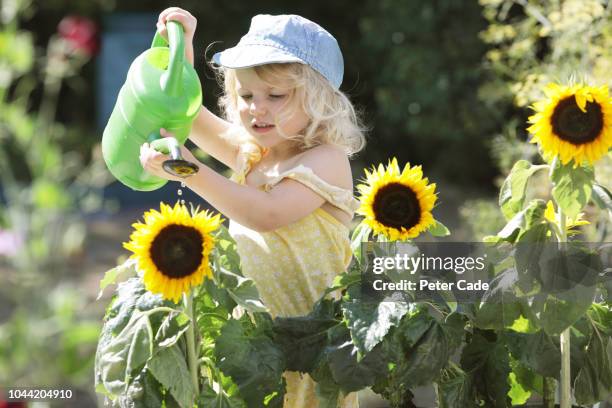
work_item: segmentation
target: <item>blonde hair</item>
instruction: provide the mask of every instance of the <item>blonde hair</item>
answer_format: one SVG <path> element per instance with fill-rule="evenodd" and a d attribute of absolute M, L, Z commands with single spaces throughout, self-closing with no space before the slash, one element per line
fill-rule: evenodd
<path fill-rule="evenodd" d="M 278 63 L 258 66 L 252 68 L 260 79 L 272 86 L 278 87 L 278 83 L 289 83 L 289 100 L 287 105 L 288 109 L 284 109 L 280 117 L 275 118 L 275 124 L 281 123 L 285 119 L 290 118 L 298 107 L 304 111 L 310 120 L 303 133 L 292 137 L 284 136 L 295 140 L 303 150 L 322 144 L 331 144 L 343 148 L 349 156 L 365 148 L 364 127 L 357 112 L 348 98 L 343 92 L 334 89 L 323 76 L 307 65 L 298 63 Z M 219 69 L 224 91 L 219 100 L 219 105 L 226 119 L 236 125 L 240 125 L 240 119 L 238 111 L 238 100 L 236 70 L 222 67 Z"/>

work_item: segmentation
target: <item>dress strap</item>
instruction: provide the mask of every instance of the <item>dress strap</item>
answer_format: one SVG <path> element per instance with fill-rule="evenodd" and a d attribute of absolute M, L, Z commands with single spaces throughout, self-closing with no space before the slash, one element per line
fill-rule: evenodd
<path fill-rule="evenodd" d="M 266 184 L 266 190 L 269 190 L 283 179 L 288 178 L 299 182 L 308 187 L 324 198 L 328 202 L 346 212 L 352 216 L 353 214 L 360 205 L 358 201 L 353 196 L 352 191 L 329 184 L 314 173 L 312 169 L 301 164 L 274 177 L 270 182 Z"/>
<path fill-rule="evenodd" d="M 260 161 L 267 151 L 268 149 L 264 148 L 252 143 L 244 143 L 240 145 L 237 157 L 236 171 L 230 179 L 240 184 L 245 184 L 246 180 L 246 176 L 249 172 L 254 164 Z"/>

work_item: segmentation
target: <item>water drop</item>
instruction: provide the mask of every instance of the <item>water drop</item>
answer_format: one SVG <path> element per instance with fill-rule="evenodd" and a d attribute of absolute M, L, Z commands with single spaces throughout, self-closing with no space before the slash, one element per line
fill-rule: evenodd
<path fill-rule="evenodd" d="M 179 189 L 177 191 L 178 196 L 182 196 L 182 191 L 183 190 Z"/>
<path fill-rule="evenodd" d="M 186 186 L 185 182 L 181 182 L 181 188 L 185 188 Z"/>

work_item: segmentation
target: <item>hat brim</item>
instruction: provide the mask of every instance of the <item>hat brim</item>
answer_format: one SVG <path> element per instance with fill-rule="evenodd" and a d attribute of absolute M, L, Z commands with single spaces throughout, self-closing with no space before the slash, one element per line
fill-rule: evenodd
<path fill-rule="evenodd" d="M 279 48 L 271 46 L 258 44 L 259 45 L 239 45 L 214 54 L 212 59 L 215 64 L 228 68 L 235 69 L 247 68 L 274 63 L 293 63 L 291 62 L 306 64 L 303 60 Z"/>

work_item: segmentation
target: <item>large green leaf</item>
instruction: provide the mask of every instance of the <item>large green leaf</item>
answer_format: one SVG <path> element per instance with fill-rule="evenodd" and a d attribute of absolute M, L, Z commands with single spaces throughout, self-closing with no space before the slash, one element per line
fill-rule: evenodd
<path fill-rule="evenodd" d="M 225 289 L 231 298 L 239 305 L 245 309 L 254 312 L 266 312 L 267 308 L 263 304 L 253 281 L 229 270 L 221 266 L 218 266 L 217 271 L 217 279 L 216 283 L 219 289 Z"/>
<path fill-rule="evenodd" d="M 328 346 L 326 347 L 324 359 L 328 362 L 334 381 L 345 394 L 373 385 L 378 377 L 385 375 L 387 372 L 387 367 L 382 357 L 382 349 L 380 346 L 375 348 L 367 354 L 360 360 L 358 360 L 358 351 L 351 340 L 348 328 L 342 324 L 332 327 L 328 332 Z"/>
<path fill-rule="evenodd" d="M 522 210 L 524 203 L 527 184 L 528 180 L 536 171 L 546 167 L 547 166 L 534 166 L 529 162 L 525 160 L 519 160 L 514 165 L 510 173 L 505 180 L 500 190 L 499 203 L 501 209 L 506 219 L 509 220 Z"/>
<path fill-rule="evenodd" d="M 542 376 L 551 377 L 558 377 L 561 366 L 561 356 L 559 347 L 548 334 L 541 330 L 538 333 L 532 334 L 517 333 L 512 331 L 508 331 L 504 333 L 503 337 L 506 344 L 515 359 L 524 365 Z"/>
<path fill-rule="evenodd" d="M 336 303 L 332 300 L 322 299 L 313 306 L 312 312 L 306 316 L 282 318 L 276 318 L 273 327 L 275 343 L 282 349 L 286 359 L 286 368 L 291 371 L 310 372 L 317 363 L 327 343 L 328 336 L 327 330 L 341 322 L 335 317 L 338 312 Z"/>
<path fill-rule="evenodd" d="M 473 323 L 475 326 L 481 329 L 502 329 L 507 327 L 511 327 L 521 314 L 521 306 L 517 299 L 513 301 L 492 301 L 482 304 L 476 313 L 475 319 Z"/>
<path fill-rule="evenodd" d="M 612 393 L 612 341 L 609 336 L 602 335 L 602 333 L 595 332 L 592 336 L 587 348 L 587 352 L 585 365 L 579 372 L 574 384 L 576 401 L 582 404 L 591 404 L 602 401 L 609 397 Z"/>
<path fill-rule="evenodd" d="M 469 343 L 464 347 L 461 358 L 461 366 L 463 370 L 471 375 L 479 397 L 485 401 L 485 406 L 494 406 L 500 408 L 510 406 L 510 400 L 507 394 L 510 389 L 508 378 L 510 370 L 508 353 L 502 341 L 498 341 L 496 334 L 492 331 L 475 330 Z"/>
<path fill-rule="evenodd" d="M 116 283 L 117 279 L 121 276 L 128 276 L 130 277 L 137 274 L 136 267 L 137 263 L 136 259 L 132 258 L 128 258 L 125 262 L 111 269 L 105 273 L 104 278 L 100 282 L 100 289 L 96 300 L 99 300 L 102 296 L 104 292 L 105 288 L 112 284 Z"/>
<path fill-rule="evenodd" d="M 159 407 L 163 406 L 165 397 L 163 394 L 162 386 L 158 382 L 145 367 L 141 372 L 132 382 L 125 393 L 120 395 L 115 398 L 116 403 L 121 407 L 140 408 Z"/>
<path fill-rule="evenodd" d="M 579 303 L 588 290 L 594 288 L 599 278 L 600 274 L 604 272 L 604 267 L 601 261 L 600 254 L 578 242 L 570 242 L 561 247 L 553 243 L 544 246 L 537 259 L 539 275 L 536 276 L 541 284 L 543 293 L 563 293 L 565 299 L 570 300 L 574 299 Z M 581 288 L 586 287 L 586 292 Z"/>
<path fill-rule="evenodd" d="M 316 382 L 316 386 L 315 390 L 318 400 L 320 408 L 337 408 L 340 395 L 341 395 L 340 386 L 334 381 L 333 376 L 328 363 L 323 358 L 312 372 L 312 377 Z"/>
<path fill-rule="evenodd" d="M 223 225 L 221 225 L 216 235 L 216 243 L 213 257 L 214 261 L 228 270 L 236 274 L 241 274 L 240 263 L 240 258 L 236 248 L 236 244 L 235 242 L 229 233 L 228 229 Z"/>
<path fill-rule="evenodd" d="M 590 200 L 594 181 L 594 171 L 591 166 L 585 165 L 574 167 L 573 163 L 563 164 L 558 160 L 554 160 L 551 178 L 553 185 L 552 194 L 556 202 L 566 215 L 574 220 L 580 212 Z"/>
<path fill-rule="evenodd" d="M 191 381 L 191 376 L 186 361 L 186 357 L 176 343 L 172 346 L 163 348 L 156 355 L 148 361 L 147 366 L 149 370 L 158 381 L 167 389 L 177 402 L 181 408 L 192 408 L 195 397 L 195 390 Z"/>
<path fill-rule="evenodd" d="M 474 395 L 472 388 L 472 378 L 460 368 L 451 362 L 449 366 L 442 370 L 440 377 L 436 382 L 436 395 L 439 408 L 475 408 L 476 406 Z"/>
<path fill-rule="evenodd" d="M 531 369 L 523 364 L 519 361 L 515 359 L 511 356 L 510 361 L 510 365 L 515 378 L 516 383 L 520 384 L 522 389 L 526 391 L 535 392 L 540 395 L 543 395 L 543 385 L 544 377 L 536 373 Z"/>
<path fill-rule="evenodd" d="M 169 312 L 173 312 L 173 303 L 165 301 L 158 295 L 154 295 L 144 289 L 142 282 L 139 278 L 132 278 L 118 286 L 117 294 L 105 317 L 105 323 L 102 329 L 96 353 L 95 370 L 95 379 L 96 387 L 111 397 L 126 394 L 131 383 L 142 370 L 147 360 L 152 356 L 155 346 L 155 337 L 159 334 L 158 340 L 172 342 L 177 330 L 184 327 L 185 321 L 180 314 L 173 314 L 166 326 L 159 333 L 158 330 Z"/>
<path fill-rule="evenodd" d="M 280 347 L 272 341 L 271 321 L 262 314 L 256 314 L 257 325 L 252 322 L 246 314 L 239 320 L 229 320 L 223 327 L 215 345 L 215 356 L 219 367 L 225 374 L 230 376 L 239 388 L 239 394 L 249 406 L 261 406 L 264 400 L 271 395 L 276 394 L 268 404 L 269 407 L 281 407 L 284 396 L 285 388 L 282 374 L 286 367 L 283 353 Z"/>
<path fill-rule="evenodd" d="M 569 293 L 554 295 L 549 295 L 532 304 L 533 312 L 537 316 L 539 324 L 549 335 L 554 336 L 558 335 L 584 315 L 589 308 L 594 298 L 595 288 L 578 285 Z"/>
<path fill-rule="evenodd" d="M 402 373 L 402 377 L 410 383 L 414 385 L 424 385 L 436 378 L 439 372 L 445 365 L 449 357 L 451 351 L 448 346 L 448 340 L 443 330 L 438 324 L 434 324 L 423 337 L 422 341 L 409 351 L 405 362 L 402 362 L 397 368 Z"/>
<path fill-rule="evenodd" d="M 517 239 L 519 232 L 527 230 L 538 223 L 543 220 L 546 203 L 542 200 L 536 199 L 531 201 L 524 209 L 514 215 L 503 228 L 499 231 L 495 237 L 487 237 L 486 242 L 493 242 L 502 241 L 513 242 Z"/>
<path fill-rule="evenodd" d="M 391 327 L 398 325 L 402 318 L 408 311 L 408 305 L 403 302 L 384 302 L 376 303 L 363 301 L 358 298 L 348 302 L 343 302 L 342 307 L 344 316 L 348 324 L 353 342 L 358 348 L 360 353 L 364 354 L 372 350 L 376 345 L 380 343 Z"/>

